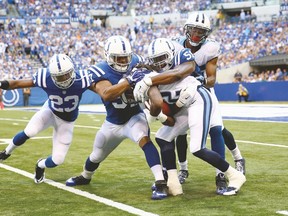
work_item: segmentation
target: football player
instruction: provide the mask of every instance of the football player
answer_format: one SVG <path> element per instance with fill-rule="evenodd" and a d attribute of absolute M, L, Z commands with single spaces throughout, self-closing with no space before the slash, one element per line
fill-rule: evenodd
<path fill-rule="evenodd" d="M 239 190 L 246 180 L 245 176 L 241 172 L 230 166 L 228 162 L 223 159 L 220 154 L 206 148 L 206 141 L 209 130 L 216 128 L 215 132 L 221 138 L 221 128 L 222 120 L 219 111 L 219 107 L 214 105 L 218 103 L 208 90 L 202 86 L 200 82 L 196 80 L 193 76 L 188 76 L 193 72 L 195 68 L 194 56 L 189 49 L 185 48 L 176 53 L 174 44 L 170 40 L 163 38 L 158 38 L 149 45 L 148 52 L 148 58 L 154 69 L 160 72 L 166 71 L 154 76 L 154 74 L 145 75 L 143 79 L 136 84 L 134 91 L 135 100 L 145 101 L 150 86 L 158 86 L 164 99 L 171 104 L 175 103 L 178 108 L 184 107 L 179 112 L 174 115 L 175 123 L 174 127 L 164 126 L 157 131 L 156 137 L 156 141 L 160 147 L 163 165 L 166 167 L 168 174 L 168 186 L 170 194 L 177 195 L 182 193 L 182 189 L 177 176 L 175 149 L 174 139 L 179 135 L 185 134 L 188 129 L 190 130 L 190 152 L 197 157 L 205 161 L 227 175 L 229 182 L 229 187 L 222 191 L 221 195 L 235 195 Z M 225 144 L 223 138 L 217 140 L 221 146 Z"/>
<path fill-rule="evenodd" d="M 53 168 L 63 163 L 71 143 L 73 134 L 74 123 L 78 115 L 79 104 L 83 93 L 88 89 L 93 90 L 92 82 L 88 75 L 87 71 L 76 71 L 73 63 L 69 56 L 62 54 L 55 54 L 50 60 L 48 68 L 39 69 L 33 76 L 33 78 L 25 80 L 5 80 L 0 82 L 0 88 L 5 89 L 12 89 L 32 87 L 40 87 L 47 93 L 48 99 L 39 111 L 35 113 L 23 131 L 20 132 L 15 135 L 7 147 L 0 154 L 0 161 L 7 159 L 15 149 L 24 144 L 29 139 L 35 136 L 40 132 L 51 126 L 53 127 L 53 146 L 51 155 L 44 159 L 39 159 L 36 164 L 34 182 L 39 183 L 44 182 L 45 168 Z"/>
<path fill-rule="evenodd" d="M 213 39 L 207 38 L 211 32 L 211 26 L 208 16 L 201 12 L 195 12 L 190 15 L 184 26 L 185 36 L 180 37 L 175 39 L 178 43 L 187 48 L 194 54 L 196 63 L 201 69 L 193 74 L 212 93 L 212 97 L 215 97 L 217 103 L 214 105 L 219 106 L 219 103 L 217 99 L 213 88 L 216 81 L 216 73 L 218 56 L 220 55 L 220 44 Z M 240 151 L 231 132 L 224 127 L 222 121 L 222 134 L 226 145 L 230 151 L 235 161 L 235 168 L 245 174 L 245 160 L 242 156 Z M 188 170 L 188 164 L 186 159 L 187 145 L 187 134 L 177 137 L 176 142 L 177 149 L 180 168 L 179 175 L 179 179 L 182 184 L 189 175 Z M 217 152 L 225 159 L 225 149 L 224 145 L 219 145 L 218 139 L 222 139 L 217 136 L 219 128 L 212 128 L 209 133 L 211 138 L 211 149 Z M 216 193 L 221 194 L 226 187 L 226 180 L 224 175 L 220 170 L 216 170 Z"/>
<path fill-rule="evenodd" d="M 137 102 L 133 98 L 129 97 L 129 93 L 133 96 L 133 91 L 129 92 L 130 86 L 129 84 L 133 85 L 133 79 L 138 79 L 130 75 L 136 64 L 143 61 L 143 58 L 133 53 L 129 42 L 124 36 L 112 36 L 106 41 L 104 49 L 105 49 L 106 60 L 90 67 L 88 70 L 93 74 L 92 77 L 96 91 L 101 97 L 107 113 L 106 119 L 99 131 L 97 132 L 93 146 L 93 150 L 87 159 L 84 165 L 83 172 L 78 176 L 69 178 L 66 182 L 67 186 L 85 185 L 90 183 L 92 176 L 102 162 L 122 141 L 127 138 L 139 145 L 144 152 L 148 164 L 155 178 L 156 189 L 152 194 L 151 198 L 155 200 L 162 199 L 167 197 L 167 185 L 162 172 L 162 167 L 160 163 L 160 157 L 158 152 L 151 140 L 149 134 L 149 126 L 142 110 Z M 158 109 L 154 115 L 158 115 L 161 110 Z"/>

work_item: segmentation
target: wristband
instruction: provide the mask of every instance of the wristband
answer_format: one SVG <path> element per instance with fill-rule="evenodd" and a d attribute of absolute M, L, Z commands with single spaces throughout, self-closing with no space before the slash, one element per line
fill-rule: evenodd
<path fill-rule="evenodd" d="M 2 81 L 0 81 L 0 88 L 6 90 L 9 88 L 9 82 L 6 80 Z"/>
<path fill-rule="evenodd" d="M 166 115 L 161 111 L 159 115 L 158 114 L 157 118 L 161 123 L 164 123 L 168 118 L 168 116 Z"/>

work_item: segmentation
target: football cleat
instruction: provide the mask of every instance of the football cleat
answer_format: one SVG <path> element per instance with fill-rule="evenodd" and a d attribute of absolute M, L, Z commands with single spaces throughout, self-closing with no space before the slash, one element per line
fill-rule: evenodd
<path fill-rule="evenodd" d="M 66 186 L 71 186 L 82 185 L 86 185 L 90 183 L 91 179 L 87 179 L 85 178 L 81 175 L 79 176 L 69 178 L 66 182 Z"/>
<path fill-rule="evenodd" d="M 180 170 L 178 174 L 178 178 L 180 183 L 182 184 L 185 183 L 186 179 L 188 178 L 189 174 L 188 170 Z"/>
<path fill-rule="evenodd" d="M 235 169 L 239 171 L 245 175 L 246 171 L 245 164 L 245 159 L 243 158 L 239 160 L 235 160 L 234 163 L 235 161 Z"/>
<path fill-rule="evenodd" d="M 224 174 L 223 173 L 219 173 L 216 177 L 216 194 L 221 195 L 223 195 L 224 191 L 225 193 L 227 189 L 227 181 Z"/>
<path fill-rule="evenodd" d="M 159 200 L 164 199 L 168 197 L 168 189 L 167 184 L 165 180 L 159 180 L 155 182 L 155 189 L 152 193 L 151 199 L 155 200 Z"/>
<path fill-rule="evenodd" d="M 35 167 L 35 171 L 34 182 L 37 184 L 42 183 L 44 181 L 45 177 L 45 172 L 44 174 L 45 169 L 44 168 L 40 168 L 38 165 L 38 164 L 42 159 L 42 158 L 38 160 Z"/>
<path fill-rule="evenodd" d="M 0 162 L 4 161 L 5 160 L 12 155 L 10 154 L 6 154 L 6 150 L 2 150 L 4 151 L 0 152 Z"/>
<path fill-rule="evenodd" d="M 224 191 L 222 195 L 227 196 L 232 196 L 237 194 L 238 190 L 234 187 L 228 187 L 226 191 Z"/>
<path fill-rule="evenodd" d="M 168 178 L 168 174 L 166 169 L 165 171 L 163 168 L 162 172 L 163 172 L 164 179 L 167 183 Z M 152 186 L 151 185 L 151 189 L 153 192 L 156 188 L 156 187 L 154 182 Z"/>

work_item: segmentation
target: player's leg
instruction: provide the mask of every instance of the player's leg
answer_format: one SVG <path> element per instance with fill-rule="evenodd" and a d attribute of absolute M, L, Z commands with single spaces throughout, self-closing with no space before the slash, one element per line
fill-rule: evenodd
<path fill-rule="evenodd" d="M 243 173 L 245 176 L 246 170 L 245 163 L 245 159 L 242 156 L 237 144 L 236 143 L 233 135 L 230 131 L 225 128 L 222 130 L 222 134 L 226 145 L 230 151 L 234 160 L 235 164 L 235 168 L 239 171 Z"/>
<path fill-rule="evenodd" d="M 234 195 L 240 188 L 246 180 L 245 176 L 240 172 L 230 166 L 229 163 L 224 160 L 221 155 L 214 151 L 210 150 L 205 147 L 210 124 L 210 117 L 212 122 L 213 122 L 215 111 L 213 107 L 213 101 L 211 100 L 209 92 L 201 88 L 197 90 L 199 94 L 196 93 L 197 101 L 188 108 L 189 118 L 188 116 L 189 122 L 190 134 L 194 134 L 190 138 L 190 150 L 192 154 L 201 159 L 205 161 L 227 175 L 229 182 L 228 189 L 222 191 L 222 195 Z M 225 193 L 228 191 L 230 193 Z"/>
<path fill-rule="evenodd" d="M 51 110 L 43 106 L 41 110 L 35 113 L 27 125 L 24 130 L 16 134 L 12 139 L 7 147 L 0 154 L 0 161 L 7 159 L 12 153 L 14 150 L 26 142 L 29 138 L 33 137 L 43 130 L 50 126 L 52 123 L 53 115 Z"/>
<path fill-rule="evenodd" d="M 84 164 L 82 173 L 78 176 L 72 177 L 67 180 L 66 183 L 67 186 L 85 185 L 90 183 L 91 180 L 93 175 L 103 160 L 119 145 L 124 138 L 124 137 L 118 135 L 118 131 L 121 129 L 120 126 L 115 125 L 109 122 L 105 121 L 98 132 L 96 134 L 93 146 L 93 150 L 91 154 L 89 155 Z"/>
<path fill-rule="evenodd" d="M 209 132 L 211 140 L 211 146 L 212 150 L 216 152 L 225 160 L 225 143 L 222 134 L 223 123 L 221 114 L 220 110 L 220 106 L 215 94 L 211 94 L 211 100 L 213 104 L 211 113 L 211 118 L 210 125 L 211 127 Z M 221 170 L 217 169 L 216 170 L 215 182 L 216 184 L 216 193 L 218 194 L 222 194 L 227 188 L 227 182 L 224 174 Z"/>
<path fill-rule="evenodd" d="M 176 139 L 176 146 L 178 158 L 179 168 L 180 169 L 178 175 L 179 180 L 182 185 L 185 182 L 189 175 L 188 167 L 187 152 L 188 143 L 187 140 L 187 134 L 183 134 L 185 135 L 179 135 Z"/>
<path fill-rule="evenodd" d="M 60 119 L 55 116 L 52 117 L 54 117 L 54 121 L 53 126 L 54 126 L 53 135 L 53 142 L 52 155 L 47 157 L 48 158 L 42 158 L 37 161 L 35 169 L 35 175 L 34 179 L 35 183 L 40 183 L 44 181 L 45 172 L 45 168 L 53 168 L 57 166 L 62 164 L 64 161 L 71 144 L 73 135 L 74 123 L 75 122 L 67 122 Z"/>
<path fill-rule="evenodd" d="M 166 198 L 168 195 L 168 191 L 167 184 L 162 171 L 162 165 L 161 167 L 160 157 L 157 149 L 151 140 L 149 134 L 150 129 L 149 128 L 148 123 L 143 113 L 139 113 L 138 115 L 133 116 L 125 126 L 124 130 L 127 137 L 139 145 L 143 151 L 146 159 L 146 161 L 152 172 L 154 176 L 155 180 L 155 190 L 153 190 L 151 198 L 155 200 L 162 199 Z"/>
<path fill-rule="evenodd" d="M 156 141 L 159 146 L 161 151 L 162 163 L 164 163 L 166 167 L 168 175 L 168 180 L 167 184 L 169 189 L 169 193 L 175 196 L 183 193 L 182 187 L 179 181 L 177 173 L 176 159 L 175 150 L 175 146 L 174 142 L 175 138 L 176 137 L 181 134 L 185 134 L 188 129 L 187 111 L 188 110 L 184 109 L 178 113 L 174 116 L 175 120 L 175 124 L 173 127 L 163 126 L 158 130 L 155 137 L 156 137 Z"/>

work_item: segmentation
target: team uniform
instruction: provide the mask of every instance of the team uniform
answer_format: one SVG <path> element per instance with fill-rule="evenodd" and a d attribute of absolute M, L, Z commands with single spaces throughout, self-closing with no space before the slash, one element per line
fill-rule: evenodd
<path fill-rule="evenodd" d="M 124 139 L 128 138 L 132 140 L 133 142 L 138 143 L 140 139 L 145 136 L 149 136 L 149 128 L 144 114 L 141 108 L 138 103 L 125 103 L 120 96 L 116 100 L 112 101 L 106 101 L 102 100 L 107 112 L 106 120 L 105 121 L 98 132 L 97 132 L 93 147 L 93 151 L 90 156 L 91 161 L 95 163 L 99 163 L 105 159 Z M 123 75 L 112 68 L 105 61 L 92 66 L 87 70 L 91 72 L 93 81 L 97 84 L 97 82 L 104 80 L 110 81 L 113 85 L 119 83 L 123 79 Z M 133 54 L 131 63 L 128 69 L 128 74 L 134 68 L 136 64 L 143 61 L 142 57 L 137 55 Z"/>
<path fill-rule="evenodd" d="M 77 118 L 79 113 L 79 106 L 82 95 L 90 86 L 92 82 L 88 75 L 87 71 L 82 71 L 76 72 L 76 78 L 74 83 L 67 89 L 59 89 L 52 80 L 48 69 L 39 69 L 37 73 L 33 77 L 34 85 L 43 89 L 47 93 L 48 99 L 37 113 L 33 116 L 24 130 L 24 132 L 29 138 L 33 137 L 40 132 L 51 126 L 54 128 L 53 135 L 53 141 L 52 160 L 56 165 L 62 164 L 72 141 L 74 122 Z M 55 166 L 52 164 L 45 164 L 48 167 Z M 15 145 L 19 145 L 16 140 Z"/>
<path fill-rule="evenodd" d="M 209 19 L 204 13 L 198 12 L 190 16 L 186 22 L 184 27 L 185 31 L 185 36 L 172 39 L 183 47 L 190 46 L 192 50 L 195 48 L 193 53 L 195 57 L 195 62 L 200 68 L 192 74 L 205 85 L 206 77 L 206 65 L 208 62 L 213 66 L 209 69 L 209 73 L 213 73 L 215 72 L 213 68 L 216 67 L 214 59 L 217 59 L 221 53 L 220 50 L 220 44 L 211 38 L 207 38 L 211 31 L 211 28 Z M 219 103 L 214 91 L 214 88 L 209 88 L 213 99 L 217 108 L 219 117 L 221 117 L 221 128 L 217 127 L 211 128 L 210 132 L 212 150 L 213 150 L 220 154 L 223 159 L 225 159 L 225 143 L 231 152 L 235 162 L 235 168 L 245 174 L 245 161 L 242 157 L 240 151 L 235 142 L 233 135 L 224 127 L 221 115 Z M 183 184 L 188 176 L 188 170 L 185 150 L 187 147 L 186 140 L 186 136 L 179 136 L 176 141 L 180 167 L 179 178 Z M 220 170 L 216 170 L 216 187 L 217 185 L 216 194 L 222 194 L 222 191 L 226 190 L 226 180 L 224 174 Z"/>
<path fill-rule="evenodd" d="M 150 137 L 150 131 L 148 123 L 144 113 L 140 106 L 137 102 L 130 99 L 128 103 L 124 92 L 121 96 L 112 101 L 102 101 L 106 109 L 107 114 L 106 119 L 97 133 L 93 145 L 93 150 L 85 162 L 84 169 L 80 176 L 72 177 L 66 181 L 66 186 L 72 186 L 88 184 L 91 180 L 93 174 L 99 166 L 102 161 L 125 139 L 128 138 L 135 143 L 139 144 L 143 137 Z M 138 63 L 142 63 L 144 59 L 136 54 L 132 54 L 132 59 L 127 69 L 120 72 L 109 65 L 108 61 L 104 61 L 90 67 L 88 70 L 95 85 L 104 80 L 108 80 L 113 85 L 120 83 L 125 77 L 129 76 L 133 69 Z M 162 199 L 168 196 L 166 191 L 167 185 L 164 179 L 160 162 L 160 157 L 156 148 L 150 140 L 141 147 L 145 154 L 146 160 L 154 175 L 156 181 L 155 183 L 158 188 L 157 191 L 153 191 L 151 199 Z"/>
<path fill-rule="evenodd" d="M 195 61 L 198 67 L 198 70 L 195 70 L 192 75 L 198 79 L 199 80 L 203 80 L 202 78 L 206 77 L 205 71 L 206 67 L 206 63 L 212 59 L 217 58 L 220 54 L 220 44 L 214 40 L 207 38 L 203 44 L 202 44 L 200 49 L 194 53 L 193 53 L 195 57 Z M 212 97 L 215 102 L 216 111 L 218 116 L 219 116 L 217 123 L 217 125 L 220 125 L 222 129 L 224 128 L 221 113 L 219 102 L 215 94 L 214 88 L 208 88 L 211 93 Z M 225 159 L 225 154 L 224 141 L 222 145 L 224 147 L 220 148 L 216 148 L 216 150 L 213 144 L 213 139 L 212 142 L 212 149 L 216 151 Z M 185 36 L 181 36 L 173 40 L 178 43 L 184 47 L 186 38 Z M 211 125 L 211 128 L 215 126 L 215 125 Z M 219 142 L 218 145 L 219 147 Z"/>
<path fill-rule="evenodd" d="M 36 162 L 34 183 L 40 183 L 44 181 L 44 172 L 45 168 L 53 168 L 63 163 L 72 141 L 74 123 L 78 116 L 79 112 L 79 106 L 82 95 L 91 85 L 92 81 L 87 71 L 75 71 L 72 60 L 67 56 L 63 54 L 59 54 L 52 57 L 49 67 L 51 66 L 51 70 L 44 68 L 37 71 L 33 76 L 32 83 L 33 81 L 33 86 L 41 88 L 45 91 L 48 97 L 47 100 L 39 111 L 35 113 L 23 131 L 19 132 L 12 140 L 5 150 L 0 153 L 0 160 L 4 160 L 8 158 L 14 149 L 22 145 L 30 138 L 51 126 L 53 127 L 53 142 L 52 155 L 44 159 L 40 159 Z M 54 81 L 58 78 L 64 79 L 62 80 Z M 53 76 L 51 71 L 53 69 Z"/>
<path fill-rule="evenodd" d="M 150 43 L 148 50 L 149 56 L 148 58 L 154 68 L 163 73 L 156 75 L 146 75 L 141 81 L 136 84 L 134 91 L 134 97 L 138 100 L 143 101 L 144 97 L 150 86 L 157 84 L 162 96 L 166 100 L 171 103 L 176 103 L 176 107 L 182 107 L 182 110 L 174 115 L 175 119 L 175 125 L 171 127 L 164 126 L 157 131 L 156 136 L 156 141 L 160 147 L 161 151 L 163 165 L 167 168 L 168 178 L 167 184 L 171 192 L 177 195 L 182 193 L 182 188 L 177 177 L 176 160 L 174 149 L 174 140 L 178 135 L 183 135 L 189 127 L 190 132 L 190 152 L 197 157 L 208 163 L 216 168 L 226 174 L 229 180 L 229 184 L 228 188 L 222 191 L 221 195 L 235 195 L 246 180 L 245 176 L 240 172 L 230 166 L 228 162 L 223 159 L 220 154 L 206 148 L 206 141 L 208 134 L 212 129 L 216 130 L 218 136 L 222 138 L 216 141 L 225 143 L 221 134 L 221 118 L 218 114 L 217 107 L 213 105 L 216 102 L 209 91 L 193 76 L 184 77 L 188 73 L 192 73 L 192 65 L 194 65 L 194 56 L 190 49 L 186 48 L 175 54 L 175 47 L 172 42 L 164 38 L 159 38 Z M 184 78 L 180 81 L 173 82 L 170 78 L 174 67 L 178 69 L 174 80 L 178 80 L 180 75 Z M 168 69 L 168 75 L 164 75 Z"/>

